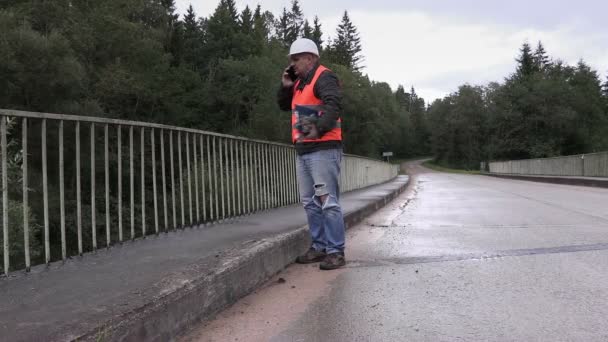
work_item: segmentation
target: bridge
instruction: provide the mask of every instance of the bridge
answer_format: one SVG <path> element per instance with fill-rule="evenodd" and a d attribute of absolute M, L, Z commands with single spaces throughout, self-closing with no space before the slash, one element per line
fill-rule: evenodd
<path fill-rule="evenodd" d="M 608 190 L 597 187 L 569 186 L 474 175 L 435 173 L 414 162 L 406 164 L 408 176 L 398 174 L 398 167 L 371 159 L 347 154 L 342 165 L 343 203 L 349 228 L 346 268 L 322 277 L 314 267 L 288 266 L 308 245 L 305 216 L 299 205 L 295 175 L 295 155 L 292 146 L 190 129 L 148 123 L 79 116 L 0 110 L 0 138 L 2 165 L 2 262 L 4 279 L 0 279 L 0 336 L 6 341 L 127 340 L 226 340 L 227 336 L 241 340 L 484 340 L 502 336 L 504 340 L 565 339 L 602 340 L 608 333 L 603 326 L 608 242 Z M 589 179 L 606 185 L 605 177 L 569 177 L 578 181 Z M 518 177 L 510 168 L 503 176 Z M 249 306 L 238 300 L 248 295 Z"/>
<path fill-rule="evenodd" d="M 240 301 L 208 324 L 199 326 L 180 341 L 219 341 L 223 340 L 254 341 L 605 341 L 608 334 L 605 324 L 608 275 L 608 189 L 555 184 L 489 177 L 483 175 L 434 172 L 412 162 L 408 167 L 412 180 L 406 192 L 348 232 L 348 267 L 328 276 L 307 265 L 294 265 L 271 280 L 266 287 Z"/>

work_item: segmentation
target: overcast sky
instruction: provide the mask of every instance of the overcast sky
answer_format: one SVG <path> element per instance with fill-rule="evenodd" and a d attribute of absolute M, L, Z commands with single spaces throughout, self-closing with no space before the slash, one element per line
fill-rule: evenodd
<path fill-rule="evenodd" d="M 574 65 L 581 58 L 599 72 L 604 82 L 608 71 L 608 0 L 580 0 L 576 1 L 548 0 L 378 0 L 371 1 L 352 0 L 300 0 L 305 17 L 311 20 L 318 14 L 325 36 L 333 36 L 344 11 L 348 11 L 362 38 L 365 72 L 374 80 L 387 82 L 395 89 L 400 83 L 407 88 L 413 85 L 419 95 L 430 101 L 456 91 L 458 86 L 465 83 L 480 85 L 493 81 L 501 81 L 514 71 L 516 58 L 522 43 L 527 40 L 534 48 L 540 39 L 551 57 Z M 263 10 L 269 10 L 278 16 L 283 7 L 291 8 L 291 0 L 235 0 L 240 11 L 248 4 L 252 9 L 260 2 Z M 177 0 L 178 11 L 183 14 L 188 5 L 192 4 L 198 16 L 209 16 L 218 4 L 218 0 Z"/>

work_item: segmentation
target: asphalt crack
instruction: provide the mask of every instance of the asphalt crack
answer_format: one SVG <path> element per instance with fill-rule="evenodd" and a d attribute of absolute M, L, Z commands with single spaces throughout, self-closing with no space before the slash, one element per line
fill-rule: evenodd
<path fill-rule="evenodd" d="M 431 263 L 459 261 L 495 259 L 510 257 L 555 254 L 608 250 L 608 243 L 597 243 L 599 244 L 576 245 L 549 247 L 539 248 L 506 250 L 493 252 L 479 253 L 471 253 L 451 255 L 427 256 L 396 258 L 391 258 L 371 260 L 352 260 L 347 264 L 347 268 L 372 267 Z"/>

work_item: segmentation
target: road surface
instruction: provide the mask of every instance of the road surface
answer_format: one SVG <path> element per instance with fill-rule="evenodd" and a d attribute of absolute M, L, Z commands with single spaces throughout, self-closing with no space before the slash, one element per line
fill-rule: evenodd
<path fill-rule="evenodd" d="M 520 181 L 473 175 L 439 173 L 428 170 L 414 163 L 407 165 L 415 181 L 408 191 L 384 208 L 347 233 L 347 267 L 337 271 L 319 271 L 316 265 L 293 265 L 270 281 L 267 285 L 220 314 L 216 319 L 189 332 L 181 341 L 608 341 L 608 189 L 591 188 Z"/>

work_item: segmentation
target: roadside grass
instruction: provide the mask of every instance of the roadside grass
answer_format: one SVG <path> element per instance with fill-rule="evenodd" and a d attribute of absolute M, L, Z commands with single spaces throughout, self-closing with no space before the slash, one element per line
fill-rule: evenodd
<path fill-rule="evenodd" d="M 432 156 L 417 156 L 419 157 L 403 158 L 391 158 L 389 163 L 399 165 L 405 162 L 414 161 L 419 160 L 432 158 Z"/>
<path fill-rule="evenodd" d="M 436 171 L 449 173 L 466 174 L 470 174 L 479 175 L 483 173 L 477 170 L 470 170 L 456 169 L 448 168 L 438 165 L 434 163 L 434 160 L 429 160 L 422 163 L 423 166 Z"/>

